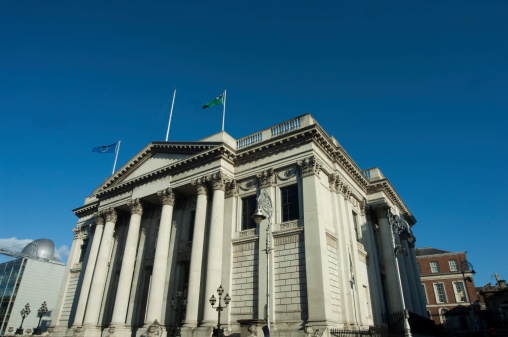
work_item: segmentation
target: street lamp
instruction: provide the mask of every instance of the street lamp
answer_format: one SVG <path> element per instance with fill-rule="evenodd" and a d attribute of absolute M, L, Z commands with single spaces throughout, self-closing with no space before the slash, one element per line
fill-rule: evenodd
<path fill-rule="evenodd" d="M 267 255 L 267 269 L 266 273 L 267 277 L 266 298 L 266 323 L 268 331 L 269 333 L 270 329 L 270 291 L 271 287 L 270 280 L 271 263 L 270 258 L 272 248 L 271 247 L 271 222 L 273 210 L 272 205 L 271 199 L 265 190 L 263 190 L 257 199 L 258 207 L 255 213 L 251 217 L 256 223 L 258 225 L 265 219 L 267 218 L 264 213 L 268 214 L 268 223 L 266 231 L 266 247 L 265 251 Z"/>
<path fill-rule="evenodd" d="M 16 330 L 15 334 L 17 335 L 21 335 L 23 334 L 23 330 L 22 326 L 25 319 L 30 313 L 31 311 L 29 303 L 27 303 L 24 308 L 20 311 L 21 317 L 22 315 L 22 321 L 20 327 Z"/>
<path fill-rule="evenodd" d="M 175 324 L 173 334 L 175 336 L 180 336 L 180 329 L 179 329 L 183 321 L 183 315 L 187 302 L 187 300 L 183 298 L 184 294 L 183 291 L 177 291 L 177 299 L 173 299 L 169 301 L 170 306 L 172 310 L 175 310 Z"/>
<path fill-rule="evenodd" d="M 410 228 L 407 222 L 401 217 L 397 215 L 393 215 L 390 209 L 388 209 L 388 217 L 391 228 L 391 235 L 392 243 L 394 247 L 395 263 L 399 285 L 400 294 L 403 310 L 404 329 L 404 333 L 405 337 L 412 337 L 411 331 L 408 318 L 410 317 L 407 310 L 405 304 L 402 285 L 400 272 L 398 263 L 397 258 L 397 253 L 401 253 L 406 254 L 405 249 L 400 245 L 396 245 L 394 232 L 398 235 L 402 232 L 406 230 L 410 234 L 411 234 Z M 410 235 L 408 241 L 412 242 L 412 236 Z"/>
<path fill-rule="evenodd" d="M 44 301 L 39 309 L 37 314 L 39 318 L 39 320 L 37 328 L 34 329 L 33 335 L 40 335 L 41 333 L 40 325 L 41 323 L 42 318 L 48 311 L 47 305 L 46 301 Z"/>
<path fill-rule="evenodd" d="M 473 275 L 476 274 L 476 273 L 472 264 L 466 260 L 462 260 L 460 266 L 461 264 L 461 272 L 463 277 L 464 285 L 465 289 L 466 287 L 466 291 L 470 306 L 470 313 L 472 317 L 473 327 L 474 331 L 478 330 L 478 323 L 472 305 L 467 284 L 467 280 L 468 281 L 472 282 L 472 279 L 469 277 L 465 278 L 465 271 L 470 270 Z"/>
<path fill-rule="evenodd" d="M 213 294 L 209 300 L 209 301 L 212 306 L 212 307 L 216 309 L 218 313 L 218 322 L 217 329 L 214 329 L 213 336 L 219 337 L 223 337 L 224 335 L 223 329 L 221 329 L 221 325 L 220 321 L 221 311 L 225 308 L 227 307 L 231 300 L 231 297 L 227 293 L 224 299 L 225 306 L 222 306 L 221 298 L 224 291 L 224 290 L 221 285 L 217 290 L 217 292 L 219 296 L 219 302 L 217 307 L 214 306 L 217 300 L 216 299 Z"/>

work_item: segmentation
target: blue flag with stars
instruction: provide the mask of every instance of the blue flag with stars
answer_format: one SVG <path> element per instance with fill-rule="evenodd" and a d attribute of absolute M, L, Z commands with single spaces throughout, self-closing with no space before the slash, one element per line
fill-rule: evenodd
<path fill-rule="evenodd" d="M 118 142 L 110 145 L 94 147 L 92 151 L 92 152 L 105 153 L 116 153 L 116 150 Z"/>

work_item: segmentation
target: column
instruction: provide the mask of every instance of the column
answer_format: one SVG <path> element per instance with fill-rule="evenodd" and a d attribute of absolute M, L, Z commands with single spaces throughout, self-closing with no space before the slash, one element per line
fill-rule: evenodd
<path fill-rule="evenodd" d="M 208 188 L 204 177 L 191 182 L 192 185 L 196 187 L 197 191 L 197 199 L 195 219 L 193 238 L 192 244 L 191 257 L 189 276 L 189 282 L 188 289 L 193 294 L 188 296 L 188 302 L 186 308 L 186 313 L 184 327 L 196 327 L 198 320 L 199 301 L 200 297 L 202 263 L 206 218 Z"/>
<path fill-rule="evenodd" d="M 328 291 L 330 288 L 330 281 L 326 235 L 326 221 L 331 222 L 330 203 L 330 199 L 329 195 L 323 187 L 319 177 L 322 165 L 316 157 L 311 157 L 297 163 L 300 167 L 302 179 L 303 201 L 303 206 L 305 223 L 304 234 L 308 305 L 308 322 L 315 327 L 321 327 L 326 328 L 328 321 L 332 320 L 332 306 L 330 296 Z"/>
<path fill-rule="evenodd" d="M 421 307 L 418 289 L 417 286 L 418 286 L 415 280 L 413 267 L 411 262 L 410 251 L 407 238 L 411 234 L 405 233 L 402 234 L 401 241 L 402 246 L 408 254 L 404 256 L 405 269 L 409 285 L 410 295 L 412 302 L 412 308 L 413 312 L 422 316 L 426 316 L 421 311 Z"/>
<path fill-rule="evenodd" d="M 226 177 L 220 172 L 210 176 L 209 179 L 213 188 L 213 197 L 211 213 L 210 233 L 209 236 L 207 260 L 206 269 L 207 267 L 206 276 L 205 291 L 203 300 L 204 306 L 204 312 L 203 325 L 208 326 L 215 326 L 217 319 L 217 312 L 209 303 L 209 298 L 213 295 L 217 295 L 217 289 L 221 284 L 222 264 L 223 234 L 224 212 L 224 196 Z M 225 293 L 229 292 L 229 289 L 225 289 Z"/>
<path fill-rule="evenodd" d="M 157 322 L 162 325 L 162 311 L 164 287 L 167 268 L 167 263 L 171 232 L 171 227 L 173 211 L 173 207 L 175 202 L 175 197 L 171 188 L 156 192 L 158 195 L 162 204 L 162 209 L 156 248 L 151 282 L 148 300 L 147 311 L 145 322 L 148 325 Z"/>
<path fill-rule="evenodd" d="M 400 294 L 398 277 L 394 252 L 394 248 L 391 237 L 392 233 L 392 230 L 389 222 L 387 213 L 389 208 L 387 205 L 377 206 L 375 210 L 377 214 L 380 236 L 380 243 L 383 257 L 386 279 L 387 294 L 390 311 L 400 311 L 403 309 Z"/>
<path fill-rule="evenodd" d="M 413 274 L 415 278 L 415 283 L 418 290 L 420 305 L 420 311 L 422 312 L 422 316 L 427 317 L 427 312 L 426 305 L 427 301 L 424 289 L 421 280 L 420 276 L 420 272 L 415 252 L 415 242 L 408 244 L 409 248 L 409 255 L 411 259 L 413 270 Z"/>
<path fill-rule="evenodd" d="M 74 320 L 73 327 L 77 327 L 82 325 L 84 315 L 87 304 L 88 297 L 97 259 L 98 254 L 104 228 L 104 219 L 101 213 L 94 213 L 95 222 L 95 229 L 93 239 L 88 258 L 80 292 L 79 298 Z"/>
<path fill-rule="evenodd" d="M 114 306 L 111 324 L 111 326 L 119 326 L 121 327 L 125 325 L 127 311 L 128 307 L 130 291 L 132 282 L 140 229 L 141 219 L 143 209 L 139 199 L 129 200 L 127 204 L 129 207 L 131 212 L 131 216 L 126 240 L 123 257 L 121 269 Z"/>
<path fill-rule="evenodd" d="M 87 304 L 83 325 L 86 328 L 97 327 L 99 316 L 104 294 L 111 253 L 115 224 L 117 220 L 117 213 L 113 207 L 102 211 L 100 213 L 105 219 L 105 224 L 94 272 Z"/>

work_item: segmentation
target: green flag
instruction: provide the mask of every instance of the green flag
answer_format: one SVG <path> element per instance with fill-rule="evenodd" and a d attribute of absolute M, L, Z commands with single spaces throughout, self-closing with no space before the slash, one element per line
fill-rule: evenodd
<path fill-rule="evenodd" d="M 224 103 L 224 98 L 223 100 L 224 93 L 223 93 L 215 99 L 206 104 L 202 107 L 204 109 L 218 105 L 220 105 Z"/>

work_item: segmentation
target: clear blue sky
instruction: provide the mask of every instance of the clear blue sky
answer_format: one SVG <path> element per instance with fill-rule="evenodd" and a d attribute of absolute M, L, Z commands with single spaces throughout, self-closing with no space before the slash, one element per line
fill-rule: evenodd
<path fill-rule="evenodd" d="M 164 140 L 169 110 L 162 112 L 174 89 L 178 89 L 169 141 L 197 140 L 221 130 L 221 106 L 201 111 L 201 106 L 228 88 L 225 130 L 237 139 L 309 111 L 330 135 L 335 136 L 362 169 L 378 166 L 391 181 L 418 221 L 414 229 L 418 246 L 429 246 L 452 251 L 468 251 L 468 258 L 475 266 L 477 287 L 492 281 L 494 272 L 508 280 L 506 173 L 508 169 L 507 133 L 508 119 L 508 1 L 293 1 L 289 2 L 255 1 L 2 1 L 0 5 L 0 150 L 0 239 L 51 238 L 65 259 L 65 244 L 70 247 L 77 218 L 71 213 L 111 172 L 114 156 L 91 153 L 92 147 L 122 141 L 118 162 L 119 167 L 151 141 Z"/>

